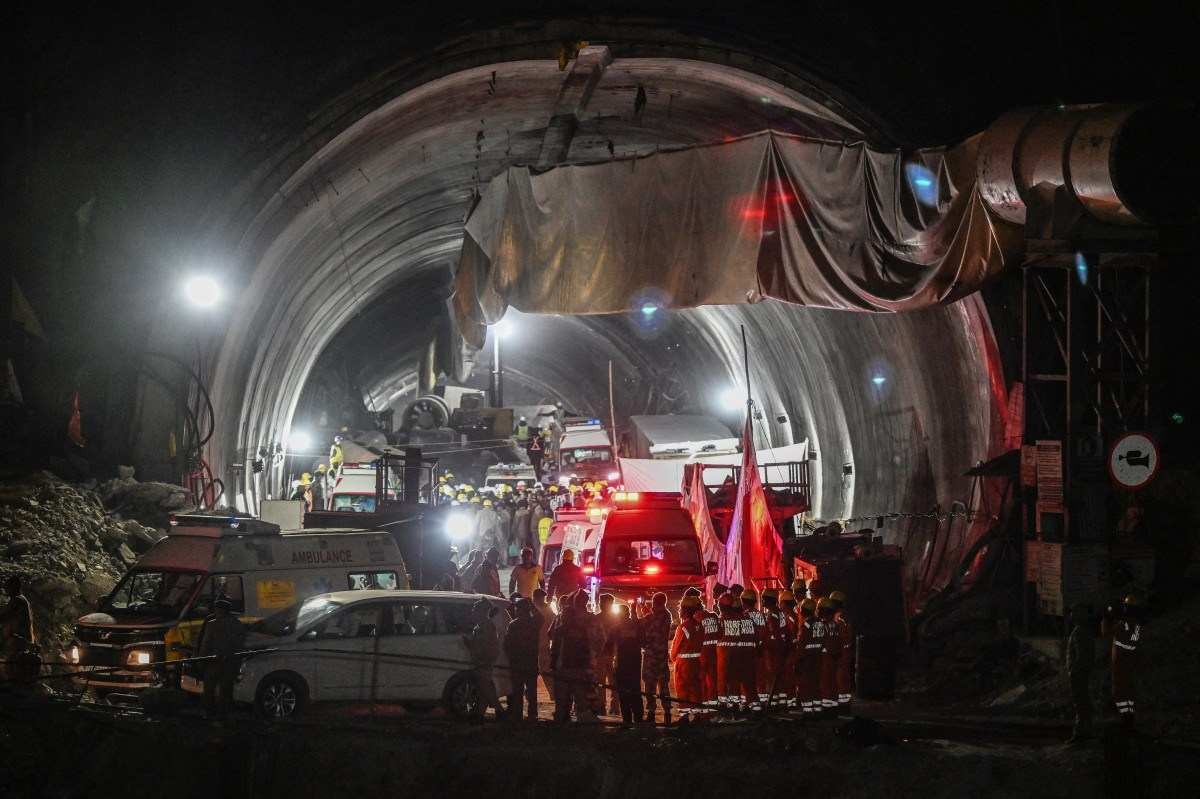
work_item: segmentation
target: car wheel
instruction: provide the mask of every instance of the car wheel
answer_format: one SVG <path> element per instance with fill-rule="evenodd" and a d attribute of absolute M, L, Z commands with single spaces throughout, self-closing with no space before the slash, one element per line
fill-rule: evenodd
<path fill-rule="evenodd" d="M 448 682 L 444 691 L 444 701 L 449 711 L 455 716 L 461 718 L 467 718 L 479 715 L 479 693 L 474 680 L 469 674 L 457 674 Z"/>
<path fill-rule="evenodd" d="M 256 694 L 255 709 L 261 717 L 275 720 L 293 718 L 301 712 L 305 703 L 306 693 L 303 681 L 298 678 L 287 675 L 270 675 L 261 682 Z"/>

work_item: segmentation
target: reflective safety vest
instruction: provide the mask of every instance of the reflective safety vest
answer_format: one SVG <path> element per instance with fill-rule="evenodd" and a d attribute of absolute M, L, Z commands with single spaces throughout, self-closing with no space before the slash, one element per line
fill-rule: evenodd
<path fill-rule="evenodd" d="M 523 444 L 527 442 L 529 438 L 529 427 L 527 423 L 518 424 L 515 431 L 515 437 L 517 441 Z"/>

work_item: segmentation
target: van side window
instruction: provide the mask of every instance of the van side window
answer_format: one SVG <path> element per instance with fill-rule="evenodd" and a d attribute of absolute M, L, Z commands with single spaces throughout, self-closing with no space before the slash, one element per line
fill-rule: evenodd
<path fill-rule="evenodd" d="M 397 572 L 391 570 L 385 571 L 361 572 L 347 573 L 348 589 L 355 590 L 376 589 L 393 590 L 398 588 Z"/>
<path fill-rule="evenodd" d="M 431 635 L 437 633 L 437 615 L 432 604 L 405 602 L 391 602 L 384 604 L 379 636 Z"/>
<path fill-rule="evenodd" d="M 322 637 L 360 638 L 373 637 L 377 635 L 380 624 L 380 605 L 372 603 L 351 608 L 336 615 L 321 630 Z"/>
<path fill-rule="evenodd" d="M 474 626 L 474 622 L 471 616 L 470 604 L 462 602 L 446 602 L 437 604 L 441 619 L 441 629 L 443 633 L 469 634 Z"/>
<path fill-rule="evenodd" d="M 222 596 L 228 599 L 232 605 L 231 612 L 240 614 L 245 612 L 245 606 L 242 579 L 241 575 L 210 575 L 204 582 L 193 603 L 190 615 L 202 617 L 212 612 L 215 600 Z"/>

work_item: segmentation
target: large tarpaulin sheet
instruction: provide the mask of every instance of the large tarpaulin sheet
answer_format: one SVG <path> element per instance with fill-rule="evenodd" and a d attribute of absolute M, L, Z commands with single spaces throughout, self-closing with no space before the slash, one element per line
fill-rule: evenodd
<path fill-rule="evenodd" d="M 811 306 L 861 311 L 904 311 L 952 302 L 980 288 L 1021 246 L 1020 229 L 992 215 L 975 188 L 977 136 L 954 148 L 902 152 L 873 150 L 863 143 L 834 142 L 766 131 L 746 137 L 633 159 L 560 167 L 536 175 L 527 167 L 512 167 L 491 180 L 468 219 L 451 306 L 465 338 L 475 348 L 483 345 L 484 326 L 500 319 L 509 305 L 526 312 L 581 314 L 632 311 L 651 297 L 670 307 L 744 303 L 768 297 Z"/>
<path fill-rule="evenodd" d="M 699 456 L 686 459 L 672 459 L 668 460 L 619 458 L 623 487 L 630 491 L 663 492 L 676 492 L 682 489 L 685 466 L 689 463 L 698 462 L 720 465 L 741 465 L 743 456 L 737 452 L 714 456 Z M 788 481 L 789 473 L 786 466 L 772 467 L 768 464 L 802 461 L 807 458 L 808 447 L 806 442 L 763 450 L 758 453 L 758 463 L 767 483 L 782 483 Z"/>

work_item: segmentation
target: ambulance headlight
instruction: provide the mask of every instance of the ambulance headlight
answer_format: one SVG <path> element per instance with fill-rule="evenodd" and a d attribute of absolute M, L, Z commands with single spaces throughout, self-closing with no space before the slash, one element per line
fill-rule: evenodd
<path fill-rule="evenodd" d="M 68 654 L 69 661 L 73 664 L 79 664 L 81 660 L 81 652 L 80 647 L 76 645 L 71 647 Z"/>
<path fill-rule="evenodd" d="M 141 648 L 130 649 L 126 656 L 126 666 L 142 667 L 150 665 L 153 661 L 153 654 L 152 650 Z"/>

